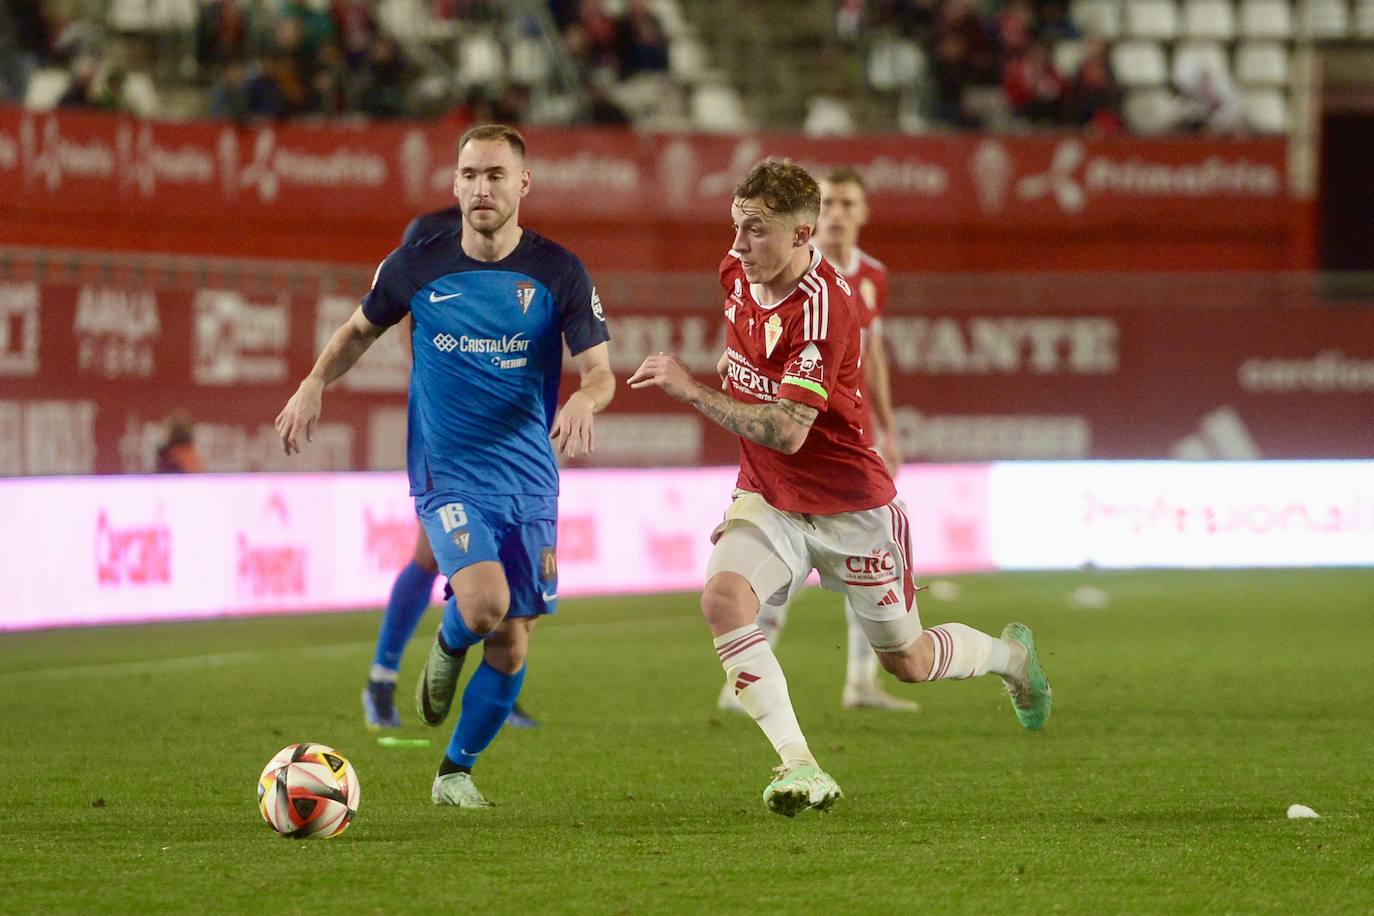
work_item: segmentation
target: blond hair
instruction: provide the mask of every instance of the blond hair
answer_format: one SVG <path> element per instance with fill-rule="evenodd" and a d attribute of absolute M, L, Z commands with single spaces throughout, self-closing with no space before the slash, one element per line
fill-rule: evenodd
<path fill-rule="evenodd" d="M 471 141 L 482 141 L 501 140 L 506 142 L 516 153 L 521 160 L 525 159 L 526 145 L 523 137 L 519 131 L 513 127 L 504 124 L 494 123 L 475 125 L 462 134 L 457 143 L 456 152 L 460 155 L 463 148 Z"/>

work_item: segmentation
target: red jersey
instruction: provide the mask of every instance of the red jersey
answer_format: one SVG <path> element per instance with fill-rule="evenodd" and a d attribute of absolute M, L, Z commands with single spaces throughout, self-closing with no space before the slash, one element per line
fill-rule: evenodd
<path fill-rule="evenodd" d="M 839 273 L 843 276 L 859 300 L 860 321 L 866 347 L 866 332 L 876 324 L 887 308 L 888 288 L 888 271 L 884 264 L 856 247 L 851 254 L 850 263 L 845 265 L 834 265 Z"/>
<path fill-rule="evenodd" d="M 810 266 L 791 295 L 771 308 L 760 305 L 737 257 L 732 251 L 720 265 L 720 278 L 727 295 L 724 306 L 729 387 L 732 398 L 748 404 L 769 403 L 784 399 L 812 407 L 820 411 L 801 449 L 794 456 L 741 438 L 740 488 L 761 494 L 769 504 L 783 511 L 828 515 L 883 506 L 896 496 L 895 486 L 881 459 L 871 449 L 860 393 L 860 307 L 845 279 L 814 249 Z"/>

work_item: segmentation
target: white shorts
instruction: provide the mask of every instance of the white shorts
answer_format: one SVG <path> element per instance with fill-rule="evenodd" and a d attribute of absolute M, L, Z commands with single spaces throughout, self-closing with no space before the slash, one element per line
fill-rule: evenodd
<path fill-rule="evenodd" d="M 831 515 L 808 515 L 777 510 L 756 493 L 738 489 L 724 519 L 711 534 L 715 547 L 707 566 L 707 581 L 719 572 L 735 572 L 749 581 L 761 603 L 797 592 L 813 568 L 820 573 L 822 587 L 846 595 L 875 651 L 901 651 L 915 642 L 922 630 L 915 602 L 915 587 L 909 563 L 910 539 L 904 506 L 898 500 L 881 507 Z"/>

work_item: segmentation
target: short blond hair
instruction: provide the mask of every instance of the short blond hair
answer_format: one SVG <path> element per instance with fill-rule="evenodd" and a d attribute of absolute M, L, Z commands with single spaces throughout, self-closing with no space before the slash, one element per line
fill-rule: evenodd
<path fill-rule="evenodd" d="M 789 159 L 768 158 L 758 163 L 733 191 L 735 200 L 759 199 L 769 211 L 778 216 L 808 216 L 814 221 L 820 214 L 820 193 L 818 184 L 807 170 Z"/>
<path fill-rule="evenodd" d="M 524 138 L 518 130 L 508 125 L 496 123 L 488 123 L 474 126 L 468 129 L 459 139 L 456 146 L 456 153 L 460 155 L 462 150 L 470 141 L 482 141 L 501 140 L 506 142 L 523 162 L 526 154 L 526 146 Z"/>

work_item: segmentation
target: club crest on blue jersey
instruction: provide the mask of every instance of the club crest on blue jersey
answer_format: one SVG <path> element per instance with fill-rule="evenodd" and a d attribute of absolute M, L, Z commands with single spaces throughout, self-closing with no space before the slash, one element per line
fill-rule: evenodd
<path fill-rule="evenodd" d="M 521 308 L 522 315 L 527 314 L 535 295 L 536 289 L 533 283 L 525 281 L 517 281 L 515 289 L 516 296 Z"/>

